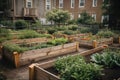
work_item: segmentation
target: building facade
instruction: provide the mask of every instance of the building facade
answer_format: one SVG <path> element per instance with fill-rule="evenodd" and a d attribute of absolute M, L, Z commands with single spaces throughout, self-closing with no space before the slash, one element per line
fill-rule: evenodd
<path fill-rule="evenodd" d="M 46 20 L 45 17 L 46 12 L 51 10 L 55 8 L 66 10 L 70 13 L 71 17 L 71 19 L 76 19 L 81 16 L 80 14 L 85 11 L 91 15 L 96 21 L 96 22 L 100 22 L 99 23 L 103 20 L 102 14 L 102 10 L 101 8 L 103 0 L 9 0 L 9 2 L 8 2 L 10 7 L 9 9 L 10 17 L 14 20 L 20 18 L 24 18 L 24 19 L 28 18 L 31 19 L 29 18 L 36 19 L 40 19 L 44 24 Z"/>

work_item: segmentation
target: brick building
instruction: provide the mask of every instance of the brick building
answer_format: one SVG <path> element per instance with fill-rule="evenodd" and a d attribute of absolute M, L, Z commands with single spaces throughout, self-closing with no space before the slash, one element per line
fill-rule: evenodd
<path fill-rule="evenodd" d="M 9 7 L 10 5 L 8 12 L 9 10 L 10 16 L 13 20 L 21 18 L 26 19 L 40 19 L 44 24 L 46 21 L 45 16 L 46 12 L 53 9 L 54 8 L 62 9 L 65 10 L 69 11 L 71 15 L 71 19 L 76 19 L 81 16 L 80 15 L 80 14 L 85 11 L 91 15 L 96 21 L 97 22 L 101 22 L 103 19 L 102 14 L 102 10 L 101 8 L 103 0 L 8 0 Z"/>

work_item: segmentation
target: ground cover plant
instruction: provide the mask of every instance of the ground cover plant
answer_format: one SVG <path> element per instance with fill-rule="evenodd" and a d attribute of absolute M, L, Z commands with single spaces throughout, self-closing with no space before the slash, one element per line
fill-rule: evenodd
<path fill-rule="evenodd" d="M 55 62 L 55 66 L 56 70 L 60 73 L 60 76 L 61 80 L 99 80 L 101 75 L 103 74 L 101 73 L 102 67 L 96 64 L 92 63 L 86 63 L 85 59 L 83 57 L 76 55 L 78 56 L 69 56 L 60 58 Z"/>
<path fill-rule="evenodd" d="M 91 58 L 92 61 L 100 65 L 104 65 L 103 66 L 111 68 L 120 67 L 120 50 L 115 50 L 111 49 L 113 50 L 108 49 L 108 50 L 103 51 L 102 54 L 97 53 L 92 55 Z"/>

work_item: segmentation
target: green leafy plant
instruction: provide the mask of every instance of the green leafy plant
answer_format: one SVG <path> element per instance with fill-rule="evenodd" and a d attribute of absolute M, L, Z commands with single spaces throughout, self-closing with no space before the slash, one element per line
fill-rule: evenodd
<path fill-rule="evenodd" d="M 102 70 L 101 66 L 99 66 L 93 63 L 86 63 L 83 57 L 76 55 L 78 56 L 65 56 L 67 57 L 58 58 L 56 62 L 55 61 L 55 66 L 56 70 L 60 73 L 61 80 L 99 80 L 99 77 L 102 75 L 101 70 Z"/>
<path fill-rule="evenodd" d="M 120 53 L 118 53 L 111 51 L 105 51 L 101 54 L 99 54 L 97 53 L 91 56 L 91 60 L 94 62 L 98 64 L 103 65 L 110 68 L 119 67 L 120 67 Z"/>
<path fill-rule="evenodd" d="M 15 23 L 15 29 L 24 29 L 28 27 L 28 23 L 24 20 L 17 20 Z"/>
<path fill-rule="evenodd" d="M 29 38 L 33 38 L 40 37 L 39 33 L 35 32 L 37 31 L 31 30 L 21 30 L 20 32 L 21 34 L 19 36 L 20 39 Z"/>
<path fill-rule="evenodd" d="M 64 38 L 59 38 L 55 39 L 51 41 L 47 42 L 47 44 L 56 45 L 54 46 L 64 44 L 68 42 L 68 40 Z"/>
<path fill-rule="evenodd" d="M 102 30 L 97 33 L 98 36 L 107 38 L 115 36 L 114 35 L 114 33 L 112 31 L 108 30 L 104 29 L 106 30 Z"/>
<path fill-rule="evenodd" d="M 70 30 L 73 30 L 74 31 L 78 29 L 78 25 L 71 25 L 67 28 Z"/>
<path fill-rule="evenodd" d="M 16 52 L 21 53 L 29 49 L 25 48 L 26 47 L 21 47 L 17 44 L 10 43 L 6 43 L 4 44 L 3 45 L 3 46 L 5 49 L 10 51 L 11 52 L 18 51 Z"/>
<path fill-rule="evenodd" d="M 56 32 L 57 30 L 53 28 L 49 28 L 48 31 L 49 34 L 52 34 Z"/>

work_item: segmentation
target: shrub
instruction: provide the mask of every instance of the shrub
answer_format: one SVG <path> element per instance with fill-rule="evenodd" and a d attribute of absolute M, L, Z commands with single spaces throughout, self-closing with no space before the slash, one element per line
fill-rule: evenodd
<path fill-rule="evenodd" d="M 67 28 L 70 30 L 73 30 L 74 31 L 78 29 L 78 25 L 71 25 Z"/>
<path fill-rule="evenodd" d="M 28 23 L 24 20 L 17 20 L 15 23 L 15 29 L 24 29 L 28 27 Z"/>
<path fill-rule="evenodd" d="M 9 28 L 13 28 L 14 24 L 12 21 L 6 20 L 8 21 L 1 21 L 0 24 L 3 24 L 1 25 L 5 26 Z"/>
<path fill-rule="evenodd" d="M 21 33 L 19 37 L 20 39 L 29 38 L 33 38 L 40 37 L 39 33 L 35 32 L 37 31 L 29 30 L 23 30 L 19 32 Z"/>
<path fill-rule="evenodd" d="M 81 27 L 80 30 L 81 33 L 90 33 L 91 32 L 90 28 L 86 27 Z"/>
<path fill-rule="evenodd" d="M 40 26 L 42 26 L 40 21 L 36 20 L 35 23 L 34 22 L 31 26 L 32 29 L 38 29 L 42 27 Z"/>
<path fill-rule="evenodd" d="M 69 56 L 60 58 L 55 62 L 55 66 L 56 70 L 60 73 L 61 80 L 98 80 L 102 74 L 101 71 L 102 70 L 101 66 L 99 66 L 93 63 L 86 63 L 83 57 L 76 55 L 78 56 Z"/>
<path fill-rule="evenodd" d="M 51 34 L 55 33 L 57 30 L 53 28 L 49 28 L 51 29 L 48 29 L 48 33 Z"/>
<path fill-rule="evenodd" d="M 102 52 L 102 54 L 97 53 L 92 55 L 91 58 L 92 61 L 98 64 L 103 65 L 106 67 L 112 68 L 116 67 L 120 67 L 120 52 L 110 51 L 112 50 L 108 51 L 110 50 Z"/>
<path fill-rule="evenodd" d="M 66 30 L 62 33 L 64 34 L 71 35 L 75 33 L 71 30 Z"/>
<path fill-rule="evenodd" d="M 77 24 L 77 21 L 73 19 L 74 20 L 68 20 L 68 22 L 66 23 L 71 24 Z"/>
<path fill-rule="evenodd" d="M 113 37 L 114 35 L 114 33 L 112 31 L 108 30 L 101 30 L 103 31 L 99 31 L 97 34 L 98 36 L 106 38 Z"/>

